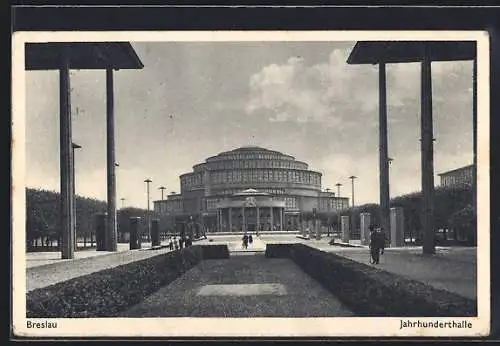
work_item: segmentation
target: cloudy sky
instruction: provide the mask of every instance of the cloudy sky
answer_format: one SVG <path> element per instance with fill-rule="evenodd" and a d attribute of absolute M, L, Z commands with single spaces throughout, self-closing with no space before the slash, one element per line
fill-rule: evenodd
<path fill-rule="evenodd" d="M 284 152 L 310 164 L 310 168 L 323 172 L 323 188 L 334 188 L 337 182 L 345 184 L 341 192 L 342 196 L 350 196 L 349 175 L 356 175 L 356 203 L 378 202 L 378 74 L 376 66 L 349 66 L 345 62 L 355 42 L 232 42 L 202 43 L 174 42 L 142 43 L 132 43 L 145 67 L 141 70 L 117 71 L 115 76 L 116 157 L 120 165 L 117 171 L 117 199 L 125 198 L 125 205 L 146 207 L 145 177 L 152 179 L 152 199 L 160 199 L 159 186 L 164 185 L 170 191 L 180 191 L 178 175 L 191 171 L 192 166 L 217 153 L 248 145 L 256 145 Z M 447 62 L 433 64 L 434 129 L 435 133 L 435 174 L 472 163 L 472 62 Z M 391 197 L 420 189 L 420 85 L 418 64 L 388 65 L 389 156 L 394 159 L 390 169 Z M 72 71 L 73 139 L 84 148 L 76 152 L 76 191 L 80 195 L 106 200 L 105 71 Z M 59 98 L 58 72 L 30 72 L 26 73 L 27 94 L 26 137 L 27 186 L 59 191 Z"/>

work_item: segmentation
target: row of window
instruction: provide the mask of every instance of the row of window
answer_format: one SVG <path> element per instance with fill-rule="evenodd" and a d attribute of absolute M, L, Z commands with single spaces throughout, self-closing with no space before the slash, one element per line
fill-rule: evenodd
<path fill-rule="evenodd" d="M 230 169 L 253 168 L 278 168 L 301 169 L 307 169 L 308 165 L 304 163 L 294 161 L 278 160 L 225 160 L 227 161 L 211 162 L 206 164 L 208 168 L 213 170 L 218 169 Z M 194 168 L 197 170 L 201 169 L 201 165 Z"/>
<path fill-rule="evenodd" d="M 286 156 L 276 153 L 263 153 L 265 152 L 258 153 L 252 152 L 254 153 L 234 153 L 226 155 L 221 155 L 210 159 L 207 161 L 228 160 L 274 160 L 281 159 Z"/>
<path fill-rule="evenodd" d="M 473 174 L 472 169 L 466 169 L 468 170 L 464 170 L 454 173 L 455 174 L 445 175 L 441 176 L 441 184 L 445 186 L 461 185 L 466 184 L 471 184 L 473 179 Z"/>
<path fill-rule="evenodd" d="M 316 173 L 306 171 L 284 170 L 269 170 L 265 169 L 263 170 L 252 170 L 238 171 L 240 170 L 231 171 L 213 172 L 211 175 L 211 181 L 215 184 L 219 184 L 235 182 L 263 182 L 270 181 L 285 182 L 300 183 L 314 185 L 320 185 L 321 181 L 320 175 Z"/>
<path fill-rule="evenodd" d="M 348 200 L 346 199 L 330 198 L 332 199 L 320 199 L 319 204 L 319 209 L 322 211 L 329 211 L 339 210 L 343 209 L 348 208 Z M 155 211 L 162 213 L 167 212 L 182 212 L 184 208 L 184 200 L 175 200 L 159 203 L 155 203 Z M 285 200 L 285 205 L 287 209 L 297 209 L 298 205 L 296 197 L 285 197 L 273 196 L 270 200 L 281 201 Z M 215 210 L 220 200 L 216 198 L 208 199 L 205 201 L 207 210 Z M 231 194 L 238 192 L 233 190 L 226 190 Z M 270 188 L 268 192 L 272 193 L 271 190 L 275 190 Z M 285 191 L 279 190 L 281 194 Z"/>
<path fill-rule="evenodd" d="M 344 199 L 330 198 L 326 199 L 320 199 L 319 208 L 323 211 L 330 211 L 339 210 L 343 209 L 348 208 L 348 200 Z"/>

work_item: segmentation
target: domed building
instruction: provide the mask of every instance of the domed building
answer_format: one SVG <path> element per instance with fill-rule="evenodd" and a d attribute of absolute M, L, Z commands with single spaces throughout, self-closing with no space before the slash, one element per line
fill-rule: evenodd
<path fill-rule="evenodd" d="M 293 230 L 297 229 L 303 214 L 315 212 L 331 212 L 348 207 L 348 198 L 336 197 L 333 192 L 323 192 L 321 186 L 322 173 L 310 169 L 307 163 L 297 160 L 292 156 L 280 152 L 253 146 L 248 146 L 221 153 L 193 166 L 193 171 L 180 176 L 180 194 L 169 194 L 166 200 L 154 201 L 154 210 L 161 215 L 172 215 L 180 219 L 189 219 L 198 220 L 210 231 L 214 231 Z"/>

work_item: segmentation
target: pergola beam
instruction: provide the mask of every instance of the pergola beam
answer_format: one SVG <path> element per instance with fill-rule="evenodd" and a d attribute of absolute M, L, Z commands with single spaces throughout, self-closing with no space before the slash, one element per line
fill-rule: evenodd
<path fill-rule="evenodd" d="M 386 155 L 387 145 L 387 135 L 386 128 L 387 114 L 385 72 L 385 63 L 403 63 L 420 62 L 421 68 L 421 175 L 423 202 L 422 224 L 424 237 L 423 252 L 430 254 L 435 253 L 434 205 L 434 180 L 432 94 L 431 61 L 459 61 L 474 60 L 473 77 L 473 144 L 474 166 L 473 171 L 474 207 L 476 211 L 476 186 L 477 124 L 476 41 L 361 41 L 356 43 L 347 60 L 347 64 L 379 64 L 379 155 L 381 221 L 389 223 L 386 213 L 389 203 L 389 184 L 388 159 Z"/>

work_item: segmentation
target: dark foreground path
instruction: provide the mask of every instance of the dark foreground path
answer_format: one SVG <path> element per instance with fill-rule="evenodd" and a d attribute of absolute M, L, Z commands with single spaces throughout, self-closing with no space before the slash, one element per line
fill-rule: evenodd
<path fill-rule="evenodd" d="M 234 256 L 226 260 L 205 260 L 170 284 L 120 315 L 120 317 L 306 317 L 321 317 L 352 316 L 351 312 L 344 306 L 328 291 L 302 271 L 295 263 L 287 259 L 267 259 L 261 253 L 256 255 Z"/>

